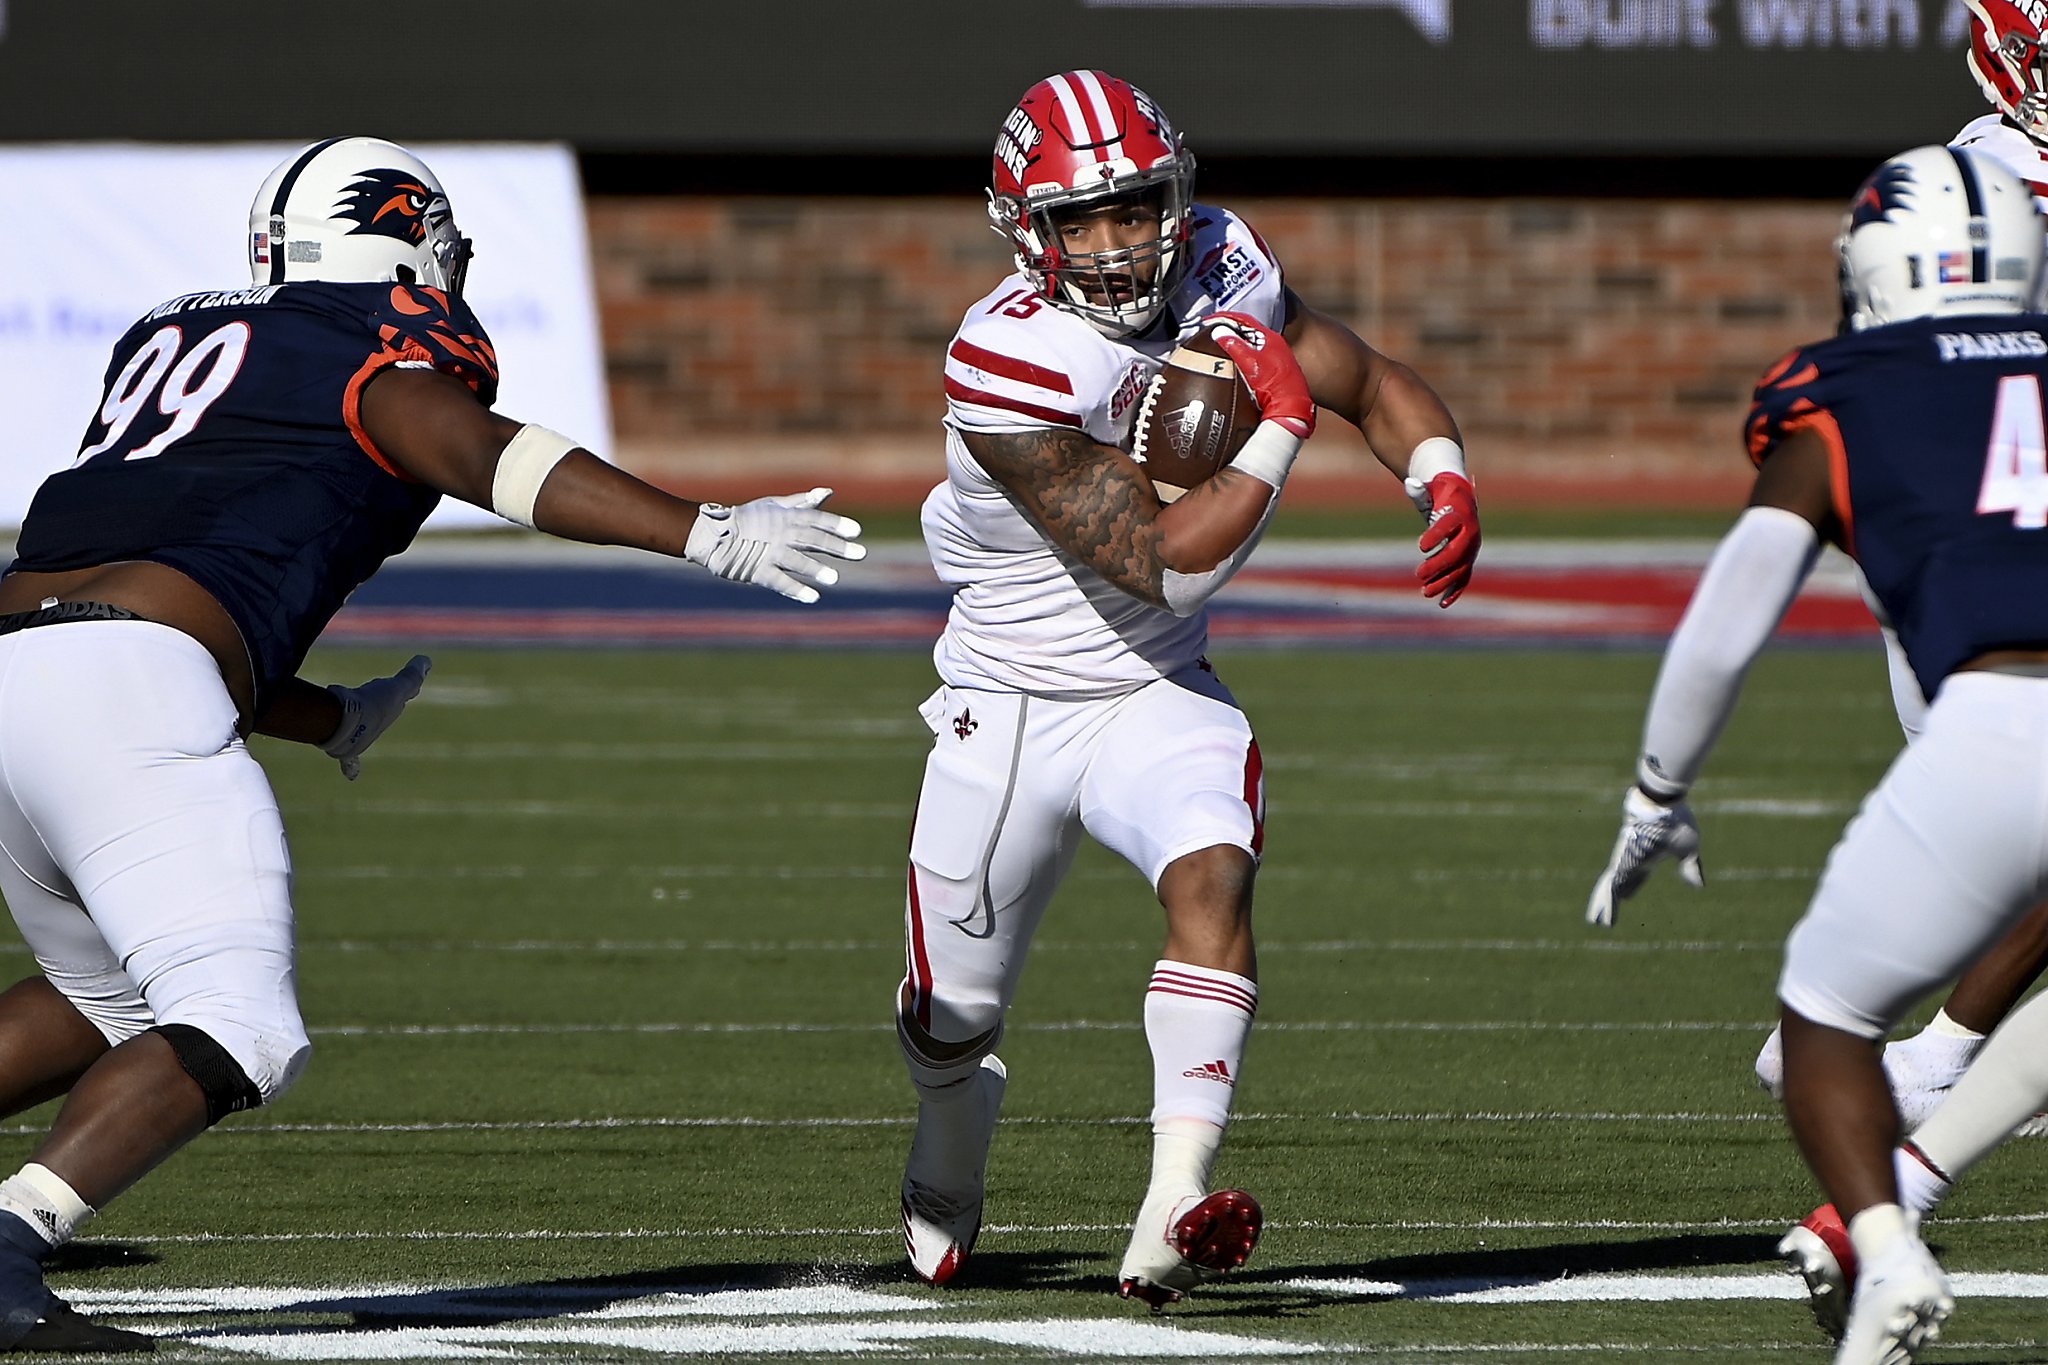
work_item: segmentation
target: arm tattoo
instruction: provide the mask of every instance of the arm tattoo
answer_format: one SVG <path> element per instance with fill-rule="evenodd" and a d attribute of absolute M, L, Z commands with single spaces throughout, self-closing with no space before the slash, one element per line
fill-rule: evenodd
<path fill-rule="evenodd" d="M 968 451 L 1054 543 L 1122 590 L 1155 606 L 1164 606 L 1157 500 L 1125 456 L 1078 431 L 1044 428 L 1024 432 L 966 435 Z"/>

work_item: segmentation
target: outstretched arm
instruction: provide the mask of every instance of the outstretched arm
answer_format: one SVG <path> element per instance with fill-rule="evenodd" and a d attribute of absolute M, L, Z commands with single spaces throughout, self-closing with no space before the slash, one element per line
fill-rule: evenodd
<path fill-rule="evenodd" d="M 1687 881 L 1700 886 L 1699 831 L 1685 798 L 1734 708 L 1745 674 L 1776 628 L 1818 556 L 1823 538 L 1836 536 L 1826 448 L 1809 429 L 1783 440 L 1761 469 L 1746 510 L 1718 547 L 1666 649 L 1648 709 L 1635 781 L 1623 797 L 1623 824 L 1606 869 L 1597 881 L 1586 912 L 1589 923 L 1612 925 L 1618 903 L 1635 893 L 1661 859 L 1676 858 Z"/>
<path fill-rule="evenodd" d="M 818 508 L 829 490 L 755 501 L 730 509 L 673 497 L 542 428 L 521 425 L 491 412 L 458 380 L 435 371 L 391 368 L 378 375 L 362 392 L 361 426 L 380 452 L 405 472 L 436 489 L 558 537 L 592 543 L 628 546 L 688 559 L 736 581 L 757 583 L 806 603 L 837 581 L 838 571 L 819 557 L 856 560 L 865 556 L 857 523 Z"/>

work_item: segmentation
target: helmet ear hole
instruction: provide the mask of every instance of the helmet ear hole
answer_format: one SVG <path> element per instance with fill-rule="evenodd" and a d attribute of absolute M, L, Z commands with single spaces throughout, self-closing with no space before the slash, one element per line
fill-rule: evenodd
<path fill-rule="evenodd" d="M 408 285 L 417 284 L 417 273 L 408 265 L 401 264 L 396 267 L 396 278 L 398 282 Z"/>

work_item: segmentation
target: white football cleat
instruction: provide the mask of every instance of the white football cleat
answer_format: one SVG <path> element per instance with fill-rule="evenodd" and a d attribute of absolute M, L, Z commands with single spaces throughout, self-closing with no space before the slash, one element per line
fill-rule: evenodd
<path fill-rule="evenodd" d="M 977 1072 L 936 1098 L 924 1095 L 901 1190 L 906 1253 L 916 1275 L 934 1286 L 946 1285 L 957 1276 L 973 1249 L 982 1223 L 987 1158 L 1006 1085 L 1007 1070 L 996 1055 L 984 1057 Z"/>
<path fill-rule="evenodd" d="M 1150 1193 L 1141 1209 L 1119 1275 L 1121 1296 L 1145 1302 L 1156 1311 L 1182 1298 L 1187 1291 L 1245 1263 L 1258 1242 L 1264 1218 L 1258 1201 L 1246 1191 L 1232 1189 L 1209 1194 Z"/>
<path fill-rule="evenodd" d="M 1806 1282 L 1810 1307 L 1818 1326 L 1832 1339 L 1840 1340 L 1844 1332 L 1857 1271 L 1856 1254 L 1845 1225 L 1832 1202 L 1815 1209 L 1781 1240 L 1776 1251 Z"/>
<path fill-rule="evenodd" d="M 1917 1233 L 1917 1219 L 1909 1218 L 1906 1230 L 1865 1263 L 1856 1279 L 1845 1331 L 1835 1358 L 1835 1365 L 1910 1365 L 1924 1345 L 1937 1339 L 1955 1304 L 1947 1279 Z"/>

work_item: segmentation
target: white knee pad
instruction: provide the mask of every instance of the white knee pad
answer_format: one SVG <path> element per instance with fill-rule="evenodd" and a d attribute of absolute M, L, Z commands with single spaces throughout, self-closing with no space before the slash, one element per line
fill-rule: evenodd
<path fill-rule="evenodd" d="M 898 997 L 897 1034 L 912 1081 L 922 1087 L 941 1087 L 966 1078 L 976 1072 L 982 1059 L 995 1051 L 1003 1031 L 1003 1009 L 994 999 L 978 998 L 968 1002 L 950 1002 L 936 993 L 917 998 L 911 1009 L 902 1009 L 902 1002 L 909 993 L 908 982 Z"/>

